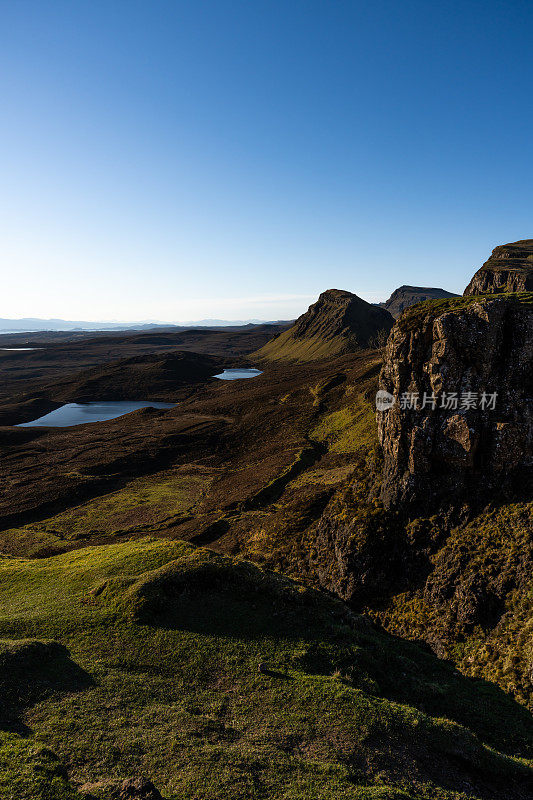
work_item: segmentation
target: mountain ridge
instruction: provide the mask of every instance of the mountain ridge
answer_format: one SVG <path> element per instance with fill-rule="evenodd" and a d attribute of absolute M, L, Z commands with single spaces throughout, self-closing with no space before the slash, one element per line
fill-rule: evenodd
<path fill-rule="evenodd" d="M 383 340 L 392 327 L 393 319 L 389 312 L 367 302 L 347 290 L 330 289 L 321 293 L 317 301 L 309 306 L 308 310 L 297 319 L 293 326 L 270 341 L 256 353 L 257 357 L 277 361 L 308 361 L 340 355 L 377 344 L 381 336 Z"/>

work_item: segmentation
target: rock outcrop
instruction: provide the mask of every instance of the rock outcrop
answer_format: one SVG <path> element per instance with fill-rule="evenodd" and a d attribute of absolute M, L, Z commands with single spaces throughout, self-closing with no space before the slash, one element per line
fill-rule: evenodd
<path fill-rule="evenodd" d="M 361 464 L 354 460 L 353 478 L 328 504 L 316 528 L 310 560 L 321 585 L 349 602 L 356 609 L 364 609 L 394 635 L 425 641 L 441 658 L 452 659 L 464 673 L 493 682 L 533 709 L 533 645 L 531 636 L 533 541 L 533 293 L 465 297 L 424 303 L 405 311 L 390 333 L 380 378 L 381 409 L 376 412 L 381 453 L 368 452 Z"/>
<path fill-rule="evenodd" d="M 396 320 L 404 310 L 419 302 L 434 299 L 441 299 L 457 297 L 460 296 L 440 288 L 418 287 L 406 285 L 402 285 L 393 292 L 387 301 L 377 304 L 382 308 L 386 309 Z"/>
<path fill-rule="evenodd" d="M 305 362 L 339 355 L 369 346 L 378 346 L 390 331 L 394 321 L 390 313 L 384 309 L 368 303 L 349 291 L 331 289 L 322 293 L 317 301 L 309 307 L 308 311 L 299 317 L 293 326 L 266 344 L 256 355 L 269 360 Z"/>
<path fill-rule="evenodd" d="M 490 257 L 476 273 L 464 291 L 464 295 L 475 295 L 491 293 L 501 293 L 533 291 L 533 239 L 528 239 L 502 245 L 494 248 Z"/>
<path fill-rule="evenodd" d="M 446 503 L 448 507 L 496 493 L 511 494 L 531 481 L 533 461 L 533 294 L 524 293 L 505 298 L 486 296 L 424 304 L 414 308 L 397 322 L 389 337 L 379 384 L 380 390 L 392 396 L 392 407 L 377 411 L 378 433 L 384 456 L 384 471 L 381 497 L 386 508 L 412 508 L 431 513 Z"/>

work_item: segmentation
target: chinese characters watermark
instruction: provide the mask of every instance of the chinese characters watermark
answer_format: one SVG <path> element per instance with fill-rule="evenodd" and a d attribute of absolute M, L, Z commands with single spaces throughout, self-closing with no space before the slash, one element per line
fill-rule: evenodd
<path fill-rule="evenodd" d="M 495 410 L 497 401 L 497 392 L 489 393 L 485 391 L 479 392 L 470 391 L 456 392 L 441 392 L 438 397 L 433 393 L 403 392 L 398 398 L 386 391 L 380 389 L 376 395 L 376 407 L 379 412 L 388 410 L 397 403 L 401 410 L 434 410 L 438 409 L 451 410 L 466 410 L 479 409 L 483 411 Z"/>

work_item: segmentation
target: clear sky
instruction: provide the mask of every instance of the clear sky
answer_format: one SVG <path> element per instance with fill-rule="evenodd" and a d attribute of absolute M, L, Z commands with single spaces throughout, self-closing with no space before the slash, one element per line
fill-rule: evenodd
<path fill-rule="evenodd" d="M 171 0 L 0 0 L 0 138 L 1 178 L 0 209 L 1 317 L 35 316 L 93 320 L 277 319 L 295 317 L 326 288 L 348 289 L 371 301 L 384 299 L 400 284 L 440 286 L 459 293 L 496 244 L 533 236 L 533 4 L 528 0 L 440 0 Z"/>

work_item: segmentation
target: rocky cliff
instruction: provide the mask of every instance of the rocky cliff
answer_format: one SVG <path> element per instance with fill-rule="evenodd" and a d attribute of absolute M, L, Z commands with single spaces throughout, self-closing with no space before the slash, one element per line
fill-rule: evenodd
<path fill-rule="evenodd" d="M 388 311 L 368 303 L 349 291 L 331 289 L 322 293 L 317 301 L 309 307 L 308 311 L 299 317 L 291 328 L 279 335 L 257 352 L 259 357 L 271 360 L 290 361 L 310 361 L 339 355 L 366 347 L 378 346 L 392 328 L 394 320 Z"/>
<path fill-rule="evenodd" d="M 384 469 L 381 496 L 385 507 L 415 508 L 433 512 L 444 504 L 455 506 L 497 493 L 510 495 L 530 481 L 533 462 L 533 297 L 531 293 L 508 297 L 464 298 L 460 300 L 423 304 L 404 315 L 394 328 L 388 340 L 379 388 L 394 397 L 393 407 L 377 412 L 378 432 L 384 455 Z"/>
<path fill-rule="evenodd" d="M 359 609 L 364 608 L 381 624 L 399 636 L 423 640 L 440 656 L 453 659 L 464 673 L 495 682 L 523 703 L 533 708 L 533 656 L 531 576 L 533 572 L 533 292 L 504 296 L 469 297 L 420 304 L 405 312 L 390 333 L 379 381 L 382 409 L 376 412 L 380 449 L 355 466 L 352 481 L 332 498 L 317 527 L 311 561 L 320 582 Z"/>
<path fill-rule="evenodd" d="M 528 239 L 502 245 L 494 248 L 490 257 L 475 274 L 463 293 L 469 295 L 492 293 L 533 291 L 533 239 Z"/>
<path fill-rule="evenodd" d="M 380 307 L 386 309 L 396 320 L 404 310 L 417 303 L 433 299 L 440 299 L 456 297 L 459 296 L 440 288 L 418 287 L 406 285 L 402 285 L 392 293 L 388 300 L 379 304 Z"/>

